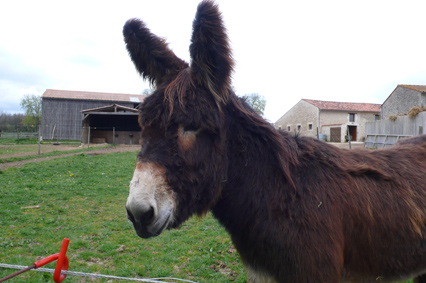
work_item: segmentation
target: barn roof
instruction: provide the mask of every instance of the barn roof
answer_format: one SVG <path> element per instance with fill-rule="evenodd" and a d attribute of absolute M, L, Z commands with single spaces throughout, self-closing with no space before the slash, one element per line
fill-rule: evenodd
<path fill-rule="evenodd" d="M 146 95 L 129 94 L 117 93 L 90 92 L 84 91 L 57 90 L 51 89 L 46 89 L 42 96 L 44 98 L 68 99 L 83 100 L 94 100 L 107 101 L 128 102 L 139 103 L 143 101 Z"/>
<path fill-rule="evenodd" d="M 365 112 L 380 112 L 380 104 L 362 103 L 339 102 L 327 101 L 314 100 L 306 99 L 301 99 L 313 105 L 322 110 L 344 111 Z"/>

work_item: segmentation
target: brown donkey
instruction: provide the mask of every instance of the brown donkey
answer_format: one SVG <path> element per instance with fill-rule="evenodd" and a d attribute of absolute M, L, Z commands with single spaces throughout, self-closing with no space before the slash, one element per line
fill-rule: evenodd
<path fill-rule="evenodd" d="M 231 87 L 231 77 L 233 62 L 226 32 L 218 7 L 210 1 L 203 1 L 199 6 L 194 20 L 190 50 L 191 60 L 190 64 L 178 58 L 168 47 L 164 40 L 151 33 L 142 21 L 133 18 L 125 24 L 123 32 L 127 49 L 138 71 L 156 87 L 156 91 L 142 102 L 139 120 L 142 130 L 143 143 L 137 161 L 126 206 L 129 218 L 133 223 L 137 234 L 144 238 L 158 236 L 163 230 L 177 227 L 194 214 L 202 215 L 210 210 L 230 234 L 252 281 L 259 282 L 351 282 L 399 281 L 426 273 L 426 137 L 418 137 L 386 150 L 343 150 L 314 139 L 294 136 L 276 130 L 236 96 Z"/>

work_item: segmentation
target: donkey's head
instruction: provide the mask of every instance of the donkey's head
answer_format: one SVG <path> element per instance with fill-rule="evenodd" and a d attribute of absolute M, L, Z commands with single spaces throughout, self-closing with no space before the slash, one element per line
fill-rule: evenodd
<path fill-rule="evenodd" d="M 203 214 L 216 202 L 220 195 L 222 182 L 226 179 L 225 119 L 222 109 L 230 98 L 230 82 L 233 63 L 226 33 L 218 7 L 210 1 L 204 1 L 199 4 L 193 24 L 193 31 L 190 48 L 191 63 L 190 65 L 177 57 L 168 47 L 165 41 L 150 32 L 143 22 L 137 19 L 131 19 L 125 24 L 123 32 L 127 49 L 133 62 L 143 78 L 148 79 L 155 87 L 154 93 L 145 99 L 141 106 L 139 120 L 142 131 L 142 148 L 138 156 L 126 206 L 129 219 L 133 222 L 136 231 L 139 236 L 146 238 L 159 235 L 164 229 L 178 226 L 194 213 Z"/>

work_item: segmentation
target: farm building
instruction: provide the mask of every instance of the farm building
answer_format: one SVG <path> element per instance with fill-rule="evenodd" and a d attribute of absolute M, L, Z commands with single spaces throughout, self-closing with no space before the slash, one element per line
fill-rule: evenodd
<path fill-rule="evenodd" d="M 406 114 L 414 106 L 422 107 L 426 105 L 426 85 L 398 85 L 394 90 L 384 102 L 381 107 L 382 119 L 389 119 L 390 115 Z"/>
<path fill-rule="evenodd" d="M 366 124 L 366 135 L 367 137 L 365 146 L 368 148 L 383 148 L 394 145 L 398 140 L 412 136 L 425 134 L 426 125 L 426 85 L 398 85 L 381 106 L 382 119 L 378 121 L 370 122 Z"/>
<path fill-rule="evenodd" d="M 90 129 L 90 142 L 94 142 L 137 143 L 140 130 L 137 120 L 138 116 L 138 110 L 136 109 L 146 96 L 144 95 L 112 93 L 89 92 L 79 91 L 57 90 L 47 89 L 42 96 L 42 138 L 47 139 L 70 140 L 82 140 L 85 144 L 89 135 L 89 127 Z"/>
<path fill-rule="evenodd" d="M 349 136 L 351 141 L 363 141 L 365 138 L 365 123 L 380 119 L 380 104 L 359 103 L 337 102 L 302 99 L 278 120 L 274 123 L 276 128 L 292 132 L 296 132 L 303 136 L 317 137 L 317 133 L 325 140 L 335 142 L 344 142 L 348 140 L 347 132 L 349 131 Z"/>

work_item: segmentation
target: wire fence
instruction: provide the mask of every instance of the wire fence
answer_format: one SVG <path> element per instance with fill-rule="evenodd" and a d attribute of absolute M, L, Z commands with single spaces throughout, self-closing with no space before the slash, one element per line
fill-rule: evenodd
<path fill-rule="evenodd" d="M 59 134 L 49 136 L 48 134 L 49 130 L 52 131 L 51 126 L 47 125 L 43 126 L 39 125 L 24 126 L 22 125 L 9 125 L 5 126 L 0 126 L 0 139 L 2 143 L 23 144 L 35 144 L 39 142 L 39 141 L 45 144 L 61 142 L 61 143 L 74 144 L 81 144 L 81 136 L 76 139 L 66 139 L 62 138 Z M 43 136 L 43 130 L 45 130 L 45 136 Z"/>
<path fill-rule="evenodd" d="M 32 139 L 36 141 L 39 139 L 39 132 L 40 126 L 38 125 L 25 126 L 23 125 L 9 125 L 5 126 L 1 126 L 0 129 L 0 139 L 13 139 L 18 141 L 23 140 L 27 140 Z"/>
<path fill-rule="evenodd" d="M 12 138 L 16 139 L 23 138 L 37 138 L 41 136 L 43 140 L 81 140 L 84 127 L 79 123 L 75 123 L 71 121 L 65 122 L 62 121 L 61 123 L 57 122 L 53 122 L 50 124 L 47 123 L 39 125 L 32 125 L 28 126 L 18 125 L 0 125 L 0 138 Z"/>
<path fill-rule="evenodd" d="M 124 277 L 91 273 L 78 272 L 74 271 L 63 270 L 61 273 L 67 275 L 85 277 L 103 279 L 115 280 L 136 281 L 141 282 L 164 283 L 188 282 L 191 283 L 199 283 L 194 281 L 189 280 L 170 277 L 149 278 L 147 279 L 138 278 Z M 13 265 L 0 263 L 0 267 L 5 268 L 18 269 L 22 269 L 27 268 L 27 266 L 17 265 Z M 35 269 L 31 269 L 31 271 L 54 273 L 55 269 L 43 268 L 39 268 Z"/>
<path fill-rule="evenodd" d="M 140 129 L 123 129 L 123 127 L 90 127 L 81 125 L 78 129 L 78 131 L 72 127 L 61 127 L 56 124 L 46 124 L 44 125 L 23 126 L 21 125 L 10 125 L 7 127 L 0 128 L 0 140 L 4 143 L 15 143 L 19 144 L 30 143 L 36 143 L 40 142 L 46 144 L 50 143 L 73 144 L 89 144 L 93 143 L 97 144 L 101 143 L 116 144 L 140 144 Z"/>

